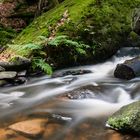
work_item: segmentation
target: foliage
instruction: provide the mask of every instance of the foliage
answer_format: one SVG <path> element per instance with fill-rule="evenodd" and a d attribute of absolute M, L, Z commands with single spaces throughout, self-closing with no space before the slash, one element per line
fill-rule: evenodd
<path fill-rule="evenodd" d="M 86 51 L 84 51 L 88 48 L 90 48 L 90 46 L 88 45 L 84 45 L 86 44 L 79 43 L 76 41 L 74 41 L 67 38 L 69 37 L 65 36 L 58 36 L 56 37 L 52 40 L 48 42 L 48 44 L 51 48 L 51 46 L 60 47 L 67 46 L 65 47 L 70 47 L 76 51 L 76 53 L 78 53 L 82 55 L 86 55 Z"/>
<path fill-rule="evenodd" d="M 10 48 L 14 51 L 16 51 L 16 54 L 26 57 L 29 57 L 34 54 L 37 53 L 39 54 L 42 48 L 43 47 L 36 44 L 30 43 L 29 44 L 21 45 L 9 45 Z"/>
<path fill-rule="evenodd" d="M 9 28 L 5 28 L 1 26 L 0 27 L 0 45 L 6 45 L 4 44 L 9 43 L 10 40 L 14 38 L 17 34 L 13 29 Z"/>
<path fill-rule="evenodd" d="M 49 64 L 44 61 L 46 60 L 39 57 L 35 57 L 33 58 L 32 59 L 32 67 L 35 71 L 36 68 L 39 68 L 46 73 L 50 75 L 52 74 L 52 68 Z"/>
<path fill-rule="evenodd" d="M 131 26 L 132 14 L 134 9 L 139 7 L 140 3 L 140 0 L 126 0 L 128 1 L 120 0 L 106 0 L 102 1 L 98 0 L 66 0 L 60 4 L 56 7 L 43 14 L 39 17 L 34 20 L 32 24 L 30 24 L 27 28 L 23 30 L 20 34 L 13 42 L 15 44 L 19 44 L 20 50 L 18 47 L 14 48 L 16 54 L 23 55 L 28 57 L 32 56 L 37 57 L 35 56 L 40 56 L 42 50 L 45 51 L 47 59 L 47 63 L 52 64 L 56 63 L 60 63 L 65 65 L 70 62 L 72 65 L 75 61 L 78 62 L 78 61 L 83 62 L 83 60 L 90 61 L 98 62 L 107 58 L 113 55 L 120 46 L 121 43 L 125 41 L 128 35 L 131 31 Z M 68 11 L 68 20 L 61 26 L 57 26 L 63 18 L 63 12 Z M 55 38 L 48 42 L 49 39 L 54 37 Z M 39 38 L 43 40 L 39 42 Z M 47 46 L 44 50 L 43 46 Z M 38 61 L 39 63 L 44 62 L 42 61 Z M 66 63 L 62 62 L 65 61 Z"/>
<path fill-rule="evenodd" d="M 19 45 L 11 45 L 10 47 L 13 51 L 16 50 L 16 51 L 19 56 L 30 57 L 32 61 L 32 67 L 34 70 L 38 68 L 39 68 L 46 73 L 50 75 L 51 73 L 52 75 L 52 68 L 49 64 L 44 61 L 46 60 L 42 58 L 46 55 L 44 51 L 42 51 L 43 46 L 42 46 L 35 44 L 29 43 L 31 44 Z M 12 60 L 15 58 L 13 57 L 14 58 L 10 60 Z"/>

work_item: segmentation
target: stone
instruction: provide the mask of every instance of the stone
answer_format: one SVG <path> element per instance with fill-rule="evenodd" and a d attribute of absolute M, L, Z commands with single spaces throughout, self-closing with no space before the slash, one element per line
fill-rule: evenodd
<path fill-rule="evenodd" d="M 52 78 L 61 77 L 69 75 L 79 75 L 91 73 L 93 72 L 89 70 L 68 70 L 70 71 L 56 72 L 52 75 Z"/>
<path fill-rule="evenodd" d="M 24 77 L 19 77 L 15 79 L 13 83 L 16 85 L 18 85 L 22 84 L 26 82 L 26 78 Z"/>
<path fill-rule="evenodd" d="M 0 72 L 0 80 L 13 79 L 15 79 L 16 75 L 17 77 L 17 72 L 11 71 L 6 71 L 4 72 Z"/>
<path fill-rule="evenodd" d="M 70 99 L 75 100 L 88 99 L 92 99 L 100 95 L 97 93 L 99 93 L 101 89 L 102 88 L 98 86 L 88 85 L 87 86 L 83 86 L 79 88 L 73 90 L 65 93 L 64 94 L 59 96 L 60 99 Z"/>
<path fill-rule="evenodd" d="M 108 119 L 107 124 L 106 126 L 116 130 L 122 131 L 123 132 L 134 133 L 139 135 L 140 129 L 140 101 L 138 101 L 133 103 L 132 103 L 123 107 L 118 111 L 115 113 Z"/>
<path fill-rule="evenodd" d="M 44 127 L 48 120 L 46 119 L 34 119 L 32 120 L 27 120 L 13 124 L 8 127 L 8 128 L 20 133 L 20 134 L 25 135 L 25 136 L 30 138 L 34 138 L 38 137 L 42 135 L 44 131 Z"/>
<path fill-rule="evenodd" d="M 25 137 L 20 135 L 14 131 L 12 130 L 4 129 L 0 129 L 0 140 L 31 140 Z"/>
<path fill-rule="evenodd" d="M 135 57 L 135 58 L 128 60 L 127 60 L 123 63 L 122 64 L 118 64 L 114 72 L 114 76 L 117 78 L 129 80 L 136 77 L 140 76 L 140 57 Z"/>
<path fill-rule="evenodd" d="M 29 69 L 29 68 L 31 64 L 31 63 L 30 59 L 28 59 L 24 57 L 18 56 L 13 57 L 9 62 L 0 62 L 0 66 L 4 68 L 5 68 L 6 71 L 21 71 Z"/>
<path fill-rule="evenodd" d="M 89 98 L 90 99 L 95 97 L 94 93 L 92 91 L 88 90 L 82 90 L 84 91 L 80 90 L 82 91 L 78 90 L 80 91 L 76 90 L 74 91 L 73 91 L 69 93 L 66 94 L 66 97 L 69 99 L 73 99 L 71 100 L 76 99 L 76 100 L 79 99 L 88 99 Z"/>
<path fill-rule="evenodd" d="M 63 128 L 63 126 L 59 124 L 55 123 L 54 124 L 52 123 L 53 124 L 48 124 L 46 128 L 44 133 L 43 138 L 45 140 L 54 139 L 52 138 L 56 137 L 57 134 L 61 133 L 61 131 Z"/>
<path fill-rule="evenodd" d="M 15 137 L 15 132 L 11 130 L 0 129 L 0 140 L 8 140 L 9 135 L 11 138 Z"/>
<path fill-rule="evenodd" d="M 1 72 L 6 70 L 4 68 L 0 66 L 0 72 Z"/>
<path fill-rule="evenodd" d="M 1 87 L 7 84 L 8 82 L 5 80 L 0 80 L 0 87 Z"/>

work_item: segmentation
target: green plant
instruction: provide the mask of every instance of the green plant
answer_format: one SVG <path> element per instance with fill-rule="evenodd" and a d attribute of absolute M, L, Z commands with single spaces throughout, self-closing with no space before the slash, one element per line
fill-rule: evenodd
<path fill-rule="evenodd" d="M 68 39 L 68 37 L 66 36 L 59 36 L 57 37 L 56 37 L 52 40 L 48 42 L 48 44 L 50 47 L 53 46 L 57 47 L 61 47 L 66 46 L 64 47 L 69 47 L 77 53 L 81 55 L 86 55 L 86 49 L 91 47 L 88 45 L 83 44 L 79 42 Z"/>
<path fill-rule="evenodd" d="M 32 67 L 34 71 L 36 68 L 39 68 L 46 73 L 50 75 L 52 74 L 52 68 L 49 64 L 44 61 L 46 60 L 40 57 L 36 57 L 32 58 Z"/>
<path fill-rule="evenodd" d="M 42 49 L 43 46 L 31 43 L 23 45 L 8 45 L 8 47 L 9 47 L 15 52 L 16 52 L 17 55 L 20 55 L 26 57 L 30 57 L 36 53 L 38 53 L 39 54 Z"/>

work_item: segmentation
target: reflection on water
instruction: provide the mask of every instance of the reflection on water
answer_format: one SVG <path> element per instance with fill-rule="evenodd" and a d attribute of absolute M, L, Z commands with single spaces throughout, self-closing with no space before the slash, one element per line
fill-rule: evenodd
<path fill-rule="evenodd" d="M 67 118 L 62 118 L 70 122 L 66 125 L 64 125 L 63 131 L 53 134 L 53 138 L 51 135 L 51 139 L 88 140 L 92 139 L 97 140 L 119 140 L 123 137 L 119 133 L 115 133 L 110 130 L 106 130 L 105 126 L 105 122 L 108 116 L 109 116 L 123 106 L 140 99 L 139 89 L 140 85 L 139 83 L 140 79 L 138 78 L 128 81 L 118 79 L 113 77 L 113 72 L 117 64 L 125 61 L 125 60 L 133 58 L 135 55 L 139 55 L 140 53 L 137 49 L 131 49 L 125 48 L 120 51 L 112 58 L 106 62 L 100 64 L 73 68 L 69 70 L 83 69 L 92 71 L 92 73 L 81 75 L 69 75 L 64 77 L 52 78 L 45 76 L 37 78 L 31 79 L 24 85 L 16 87 L 6 88 L 2 88 L 0 92 L 0 111 L 2 112 L 0 115 L 1 120 L 6 120 L 7 117 L 8 119 L 18 113 L 23 115 L 47 113 L 56 114 L 60 114 L 68 117 Z M 63 98 L 63 95 L 78 89 L 82 89 L 82 87 L 86 87 L 91 96 L 82 96 L 78 99 L 74 99 Z M 125 136 L 124 139 L 132 139 L 132 137 Z"/>

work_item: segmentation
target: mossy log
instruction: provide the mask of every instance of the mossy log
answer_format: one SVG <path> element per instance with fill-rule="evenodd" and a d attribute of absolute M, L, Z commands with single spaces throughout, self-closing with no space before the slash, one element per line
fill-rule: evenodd
<path fill-rule="evenodd" d="M 118 64 L 114 72 L 114 76 L 118 78 L 123 79 L 129 80 L 136 77 L 140 76 L 140 57 L 136 57 L 130 60 L 127 60 L 123 63 L 122 64 Z"/>

